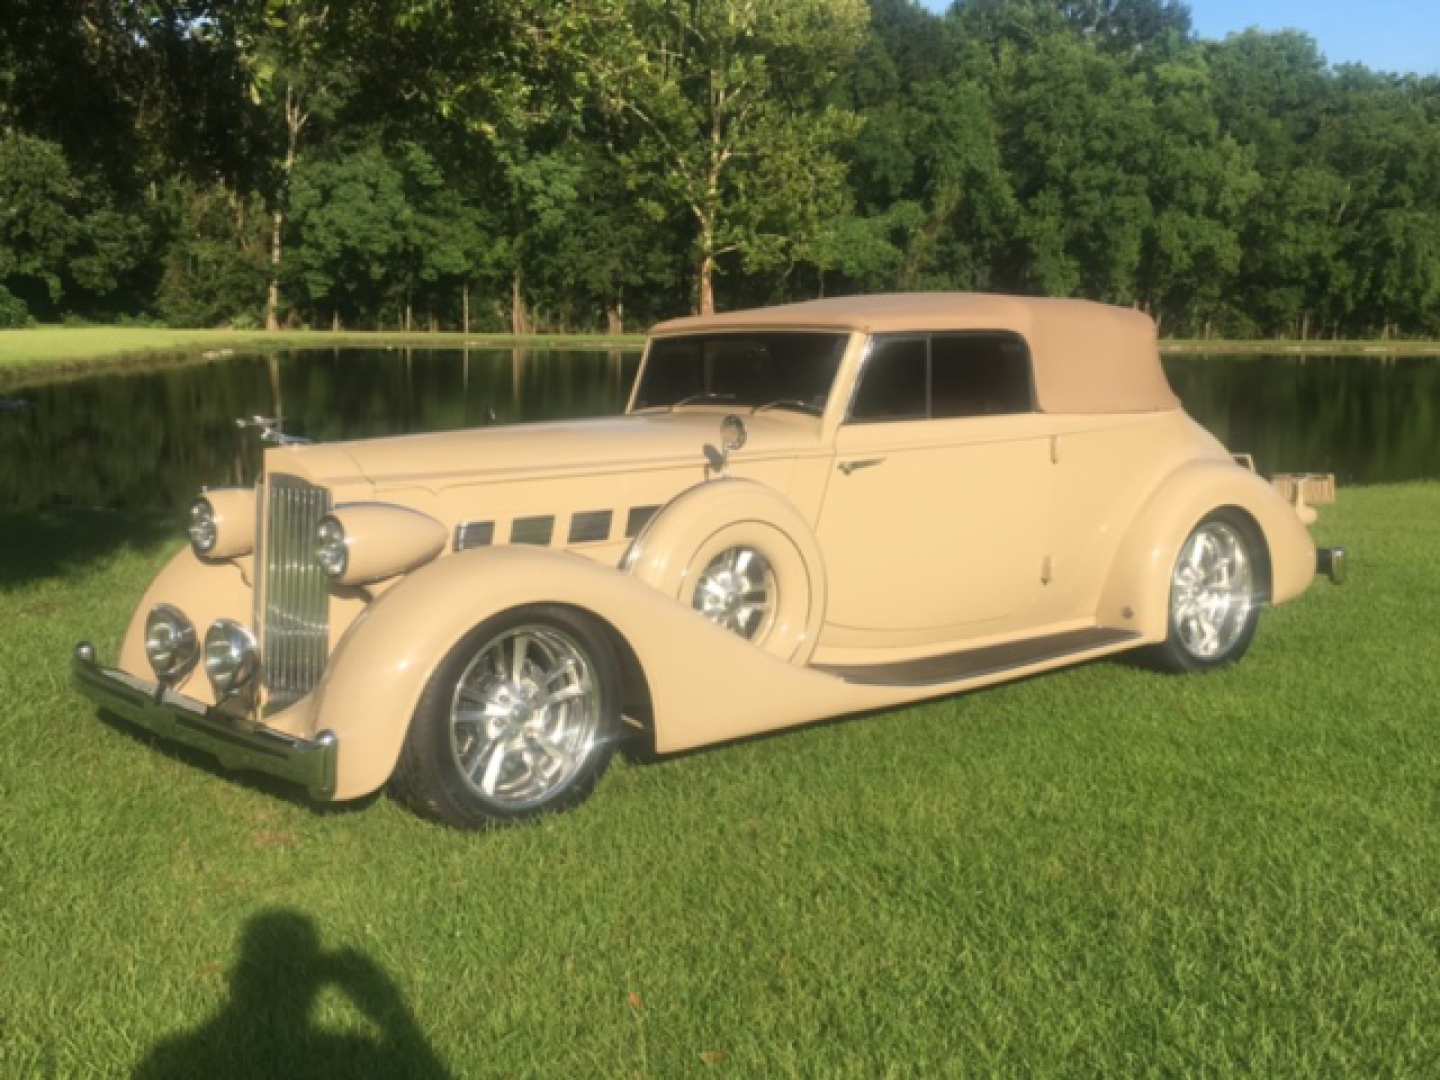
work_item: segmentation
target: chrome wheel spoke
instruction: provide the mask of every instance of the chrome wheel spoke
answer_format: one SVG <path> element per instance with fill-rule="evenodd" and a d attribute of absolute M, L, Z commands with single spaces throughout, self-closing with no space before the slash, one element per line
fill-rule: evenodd
<path fill-rule="evenodd" d="M 577 683 L 540 696 L 532 700 L 532 709 L 544 709 L 580 698 L 585 694 L 587 688 Z"/>
<path fill-rule="evenodd" d="M 503 740 L 492 740 L 482 744 L 479 750 L 466 766 L 466 772 L 471 782 L 485 790 L 488 783 L 489 790 L 493 791 L 494 782 L 504 762 L 506 752 Z"/>
<path fill-rule="evenodd" d="M 565 750 L 543 734 L 538 732 L 527 732 L 527 737 L 558 770 L 569 766 L 571 757 Z"/>
<path fill-rule="evenodd" d="M 510 674 L 511 681 L 516 684 L 520 683 L 524 675 L 530 639 L 529 634 L 516 634 L 512 642 L 513 656 Z"/>

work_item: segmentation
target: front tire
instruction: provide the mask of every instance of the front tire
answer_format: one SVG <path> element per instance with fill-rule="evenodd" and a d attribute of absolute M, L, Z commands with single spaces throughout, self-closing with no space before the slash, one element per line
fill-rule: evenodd
<path fill-rule="evenodd" d="M 518 821 L 573 807 L 589 796 L 610 761 L 620 729 L 620 675 L 615 650 L 604 630 L 585 613 L 554 605 L 536 605 L 500 613 L 482 622 L 450 651 L 429 681 L 412 718 L 391 785 L 398 798 L 419 812 L 459 828 L 473 829 Z"/>
<path fill-rule="evenodd" d="M 1187 537 L 1172 572 L 1168 609 L 1168 632 L 1166 641 L 1153 649 L 1151 656 L 1159 668 L 1176 673 L 1207 672 L 1236 662 L 1248 651 L 1256 631 L 1262 605 L 1264 540 L 1251 521 L 1231 511 L 1219 510 L 1202 519 Z"/>

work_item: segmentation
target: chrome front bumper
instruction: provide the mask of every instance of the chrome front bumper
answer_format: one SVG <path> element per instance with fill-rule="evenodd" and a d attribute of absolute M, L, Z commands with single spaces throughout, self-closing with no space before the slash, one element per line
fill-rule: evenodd
<path fill-rule="evenodd" d="M 338 746 L 337 736 L 327 730 L 311 741 L 263 728 L 246 729 L 213 708 L 170 690 L 162 690 L 124 672 L 99 666 L 94 647 L 84 641 L 76 646 L 72 660 L 72 680 L 77 689 L 101 708 L 166 739 L 205 751 L 219 760 L 226 768 L 259 772 L 304 786 L 313 798 L 326 801 L 334 795 Z"/>

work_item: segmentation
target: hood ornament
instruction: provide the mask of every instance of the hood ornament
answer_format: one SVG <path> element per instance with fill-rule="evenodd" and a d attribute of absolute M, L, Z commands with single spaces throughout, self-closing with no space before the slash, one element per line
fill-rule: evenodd
<path fill-rule="evenodd" d="M 721 422 L 720 435 L 720 449 L 710 444 L 705 444 L 703 450 L 711 471 L 723 476 L 727 466 L 729 454 L 743 448 L 748 439 L 748 431 L 742 418 L 735 414 L 727 414 Z"/>
<path fill-rule="evenodd" d="M 313 443 L 314 439 L 283 433 L 283 417 L 265 417 L 258 415 L 236 418 L 235 423 L 238 429 L 258 429 L 260 442 L 277 446 L 308 445 Z"/>

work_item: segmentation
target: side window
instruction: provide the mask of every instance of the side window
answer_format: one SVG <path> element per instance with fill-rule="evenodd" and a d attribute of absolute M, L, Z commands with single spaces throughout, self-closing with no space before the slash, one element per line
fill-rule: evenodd
<path fill-rule="evenodd" d="M 928 414 L 927 399 L 927 340 L 923 337 L 878 336 L 874 339 L 862 373 L 860 385 L 852 403 L 851 416 L 852 421 L 875 421 L 924 418 Z"/>
<path fill-rule="evenodd" d="M 1029 350 L 1021 336 L 1006 333 L 935 334 L 931 340 L 932 359 L 931 416 L 937 419 L 1020 413 L 1033 411 Z"/>

